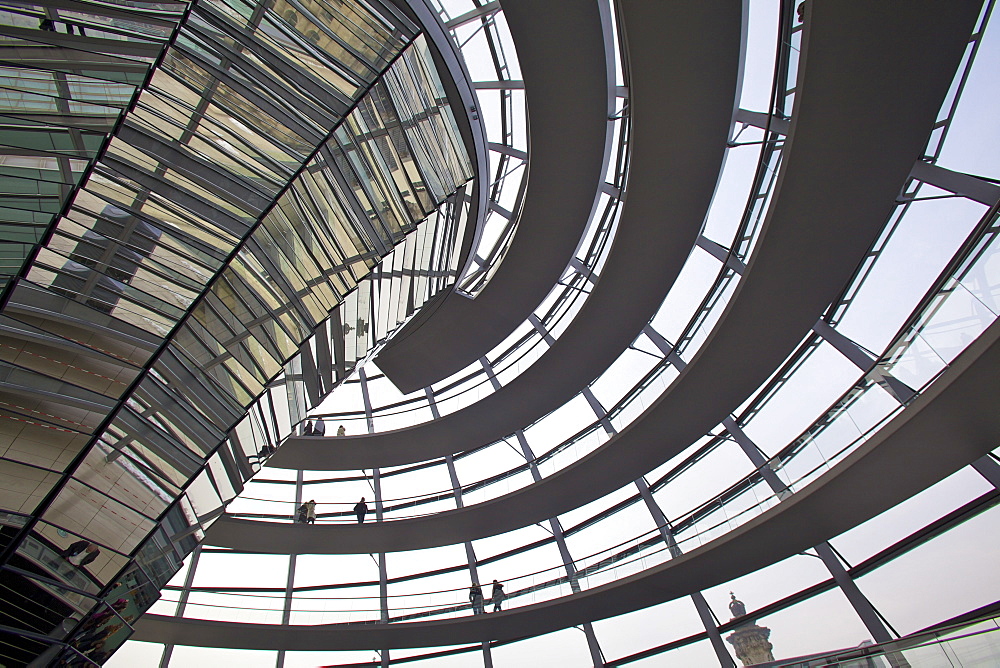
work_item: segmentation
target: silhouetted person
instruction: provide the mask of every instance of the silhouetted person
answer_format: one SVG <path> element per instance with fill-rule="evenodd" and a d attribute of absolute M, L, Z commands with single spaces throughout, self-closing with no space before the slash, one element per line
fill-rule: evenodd
<path fill-rule="evenodd" d="M 40 20 L 39 29 L 46 31 L 56 31 L 56 27 L 52 19 L 45 18 Z"/>
<path fill-rule="evenodd" d="M 83 552 L 90 543 L 86 540 L 80 540 L 71 544 L 60 552 L 62 557 L 67 558 L 78 555 Z"/>
<path fill-rule="evenodd" d="M 505 600 L 506 596 L 503 590 L 503 585 L 494 579 L 492 583 L 491 599 L 494 605 L 494 609 L 493 612 L 497 612 L 501 611 L 501 603 Z"/>
<path fill-rule="evenodd" d="M 309 524 L 314 524 L 316 519 L 315 509 L 316 503 L 313 499 L 304 504 L 306 511 L 306 516 L 305 521 Z"/>
<path fill-rule="evenodd" d="M 343 424 L 338 427 L 337 435 L 338 437 L 342 437 L 346 435 L 346 430 Z"/>
<path fill-rule="evenodd" d="M 299 523 L 306 523 L 308 514 L 308 508 L 306 503 L 304 503 L 298 507 L 297 512 L 297 517 L 296 521 Z"/>
<path fill-rule="evenodd" d="M 86 540 L 81 540 L 71 544 L 71 545 L 61 552 L 62 556 L 73 565 L 80 567 L 84 566 L 92 562 L 96 559 L 100 552 L 98 547 Z"/>
<path fill-rule="evenodd" d="M 469 598 L 474 615 L 485 614 L 483 594 L 481 587 L 474 581 L 470 587 Z"/>
<path fill-rule="evenodd" d="M 357 520 L 359 524 L 363 523 L 366 513 L 367 515 L 368 508 L 365 502 L 365 498 L 363 496 L 357 505 L 354 506 L 354 511 L 357 517 Z"/>
<path fill-rule="evenodd" d="M 303 429 L 303 435 L 314 435 L 314 430 L 313 423 L 307 420 Z"/>
<path fill-rule="evenodd" d="M 315 423 L 314 428 L 313 434 L 319 436 L 325 436 L 325 422 L 321 419 L 317 419 Z"/>

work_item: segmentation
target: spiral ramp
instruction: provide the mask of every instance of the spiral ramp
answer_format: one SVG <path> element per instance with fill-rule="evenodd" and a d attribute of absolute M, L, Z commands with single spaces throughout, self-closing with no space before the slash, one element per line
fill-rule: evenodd
<path fill-rule="evenodd" d="M 452 9 L 414 2 L 405 16 L 439 31 L 435 63 L 478 96 L 453 104 L 467 139 L 482 115 L 490 143 L 474 142 L 484 208 L 466 193 L 479 244 L 492 234 L 484 216 L 507 225 L 496 246 L 472 247 L 465 271 L 480 261 L 481 283 L 457 281 L 428 300 L 332 391 L 309 390 L 309 411 L 281 418 L 275 450 L 232 461 L 251 478 L 225 509 L 199 517 L 198 547 L 149 613 L 127 623 L 135 633 L 110 664 L 156 655 L 164 666 L 209 660 L 208 647 L 278 665 L 541 665 L 564 650 L 566 665 L 749 665 L 755 655 L 739 639 L 769 623 L 774 656 L 817 655 L 857 643 L 818 633 L 797 652 L 779 644 L 781 615 L 831 603 L 858 637 L 881 645 L 888 665 L 907 665 L 906 634 L 996 601 L 996 582 L 979 573 L 980 597 L 903 623 L 863 579 L 973 521 L 985 523 L 1000 496 L 999 324 L 994 248 L 1000 199 L 997 177 L 944 158 L 956 109 L 979 68 L 988 68 L 991 2 L 913 3 L 780 2 L 761 14 L 753 2 L 650 3 L 637 0 L 538 3 L 508 0 Z M 970 488 L 919 519 L 894 542 L 870 549 L 861 565 L 842 554 L 851 537 L 960 477 Z M 966 217 L 951 232 L 920 226 L 921 206 L 942 200 Z M 751 588 L 769 572 L 774 595 L 744 619 L 728 589 Z M 475 615 L 469 581 L 488 587 L 495 576 L 506 586 L 502 611 Z M 300 375 L 325 375 L 338 353 L 304 344 Z M 772 574 L 804 559 L 819 576 L 784 589 Z M 765 68 L 749 47 L 763 15 L 774 22 Z M 650 612 L 680 609 L 692 620 L 682 631 L 664 631 Z M 754 77 L 770 83 L 766 109 L 746 107 Z M 294 521 L 301 503 L 317 499 L 316 523 Z M 742 159 L 753 151 L 739 191 L 728 180 Z M 325 435 L 302 434 L 304 420 L 324 420 Z M 938 244 L 938 264 L 922 264 L 918 253 Z M 365 521 L 354 519 L 357 496 L 369 500 Z M 615 619 L 640 626 L 627 643 Z M 493 55 L 489 62 L 472 59 L 478 41 Z"/>

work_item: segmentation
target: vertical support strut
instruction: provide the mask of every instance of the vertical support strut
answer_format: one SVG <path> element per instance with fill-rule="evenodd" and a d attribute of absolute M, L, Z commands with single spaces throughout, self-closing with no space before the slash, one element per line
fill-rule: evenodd
<path fill-rule="evenodd" d="M 718 623 L 701 591 L 692 593 L 691 597 L 718 659 L 722 668 L 735 668 L 735 664 L 718 629 Z M 673 558 L 679 557 L 682 553 L 670 528 L 665 515 L 656 502 L 643 476 L 633 482 Z M 589 386 L 583 389 L 583 394 L 589 405 L 607 433 L 611 436 L 617 435 L 617 431 L 607 417 L 607 412 Z"/>
<path fill-rule="evenodd" d="M 814 547 L 815 550 L 871 634 L 875 643 L 884 643 L 894 640 L 874 607 L 857 586 L 836 555 L 828 542 L 824 542 Z"/>
<path fill-rule="evenodd" d="M 291 610 L 297 554 L 291 553 L 289 556 L 289 564 L 285 590 L 285 596 L 283 606 L 281 625 L 286 626 L 290 624 Z M 286 650 L 282 649 L 278 651 L 276 661 L 276 668 L 284 668 Z"/>
<path fill-rule="evenodd" d="M 901 404 L 906 404 L 915 397 L 917 393 L 903 382 L 878 367 L 877 360 L 859 345 L 821 319 L 812 328 L 814 332 L 830 344 L 882 388 Z"/>
<path fill-rule="evenodd" d="M 697 591 L 691 594 L 691 599 L 700 618 L 722 668 L 737 668 L 729 652 L 718 629 L 718 623 L 709 605 L 701 592 Z M 662 538 L 667 546 L 672 558 L 680 557 L 682 552 L 674 536 L 668 521 L 653 497 L 647 482 L 643 476 L 633 482 L 639 491 L 640 495 L 658 528 Z"/>
<path fill-rule="evenodd" d="M 175 616 L 182 617 L 185 610 L 199 561 L 202 549 L 202 545 L 198 544 L 192 552 L 191 557 L 191 562 L 185 577 L 181 594 L 178 600 Z M 174 644 L 165 644 L 159 665 L 159 668 L 167 668 L 171 658 Z M 277 668 L 281 668 L 281 664 L 278 664 Z"/>
<path fill-rule="evenodd" d="M 389 623 L 386 556 L 385 552 L 379 552 L 377 558 L 379 577 L 380 623 Z M 366 418 L 366 423 L 369 434 L 374 433 L 373 411 L 369 392 L 367 375 L 363 367 L 358 370 Z M 380 471 L 375 467 L 372 474 L 372 483 L 375 500 L 375 506 L 376 522 L 382 522 L 384 510 L 381 489 Z M 381 660 L 381 668 L 389 668 L 389 651 L 387 647 L 378 650 Z"/>
<path fill-rule="evenodd" d="M 731 416 L 727 416 L 722 423 L 729 434 L 740 447 L 750 460 L 761 476 L 778 498 L 782 500 L 793 494 L 780 479 L 764 458 L 763 454 L 756 445 L 737 424 Z"/>
<path fill-rule="evenodd" d="M 573 593 L 578 593 L 580 589 L 573 560 L 566 544 L 564 534 L 558 518 L 549 518 L 549 527 L 561 556 L 566 573 Z M 603 666 L 603 655 L 591 622 L 585 622 L 581 628 L 586 637 L 588 646 L 594 666 Z M 539 482 L 541 477 L 535 464 L 535 457 L 524 435 L 522 430 L 518 429 L 515 433 L 516 438 L 522 450 L 522 454 L 527 462 L 534 482 Z M 501 386 L 487 358 L 483 356 L 480 361 L 494 390 L 498 390 Z M 537 328 L 542 324 L 538 322 Z"/>
<path fill-rule="evenodd" d="M 871 603 L 860 590 L 837 558 L 830 544 L 825 541 L 819 545 L 815 546 L 815 550 L 869 632 L 876 643 L 888 642 L 893 639 L 880 616 Z M 766 463 L 761 468 L 756 459 L 764 460 L 760 450 L 731 417 L 727 417 L 722 423 L 761 473 L 764 480 L 780 500 L 785 500 L 794 493 L 782 483 Z M 764 475 L 765 470 L 771 475 Z M 756 457 L 750 454 L 755 453 Z"/>
<path fill-rule="evenodd" d="M 464 503 L 462 497 L 462 488 L 458 478 L 453 456 L 449 453 L 445 459 L 455 501 L 457 508 L 464 508 Z M 468 567 L 472 582 L 483 585 L 479 578 L 477 565 L 478 561 L 471 541 L 465 541 L 464 546 L 467 558 Z M 426 386 L 425 394 L 432 412 L 433 419 L 438 420 L 440 416 L 435 397 L 431 388 Z M 482 641 L 482 648 L 484 668 L 492 668 L 493 664 L 489 641 Z"/>
<path fill-rule="evenodd" d="M 297 554 L 290 552 L 282 614 L 282 626 L 290 624 L 291 610 L 295 574 L 297 559 Z M 293 508 L 293 521 L 298 509 L 303 502 L 304 475 L 302 470 L 297 470 L 296 475 L 295 494 Z M 284 668 L 286 650 L 282 649 L 278 651 L 276 659 L 276 668 Z"/>

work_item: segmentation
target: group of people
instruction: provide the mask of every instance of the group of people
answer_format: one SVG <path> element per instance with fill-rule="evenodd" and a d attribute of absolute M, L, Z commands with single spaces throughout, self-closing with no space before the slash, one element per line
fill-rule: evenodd
<path fill-rule="evenodd" d="M 309 500 L 301 505 L 298 509 L 296 521 L 299 523 L 303 523 L 314 524 L 316 519 L 316 504 L 315 500 Z"/>
<path fill-rule="evenodd" d="M 486 614 L 485 606 L 485 602 L 482 589 L 477 582 L 473 582 L 470 587 L 469 598 L 474 615 L 482 614 Z M 500 612 L 502 603 L 506 597 L 503 588 L 503 584 L 494 579 L 492 583 L 492 588 L 490 601 L 494 604 L 493 612 Z"/>
<path fill-rule="evenodd" d="M 315 421 L 309 420 L 306 421 L 303 427 L 303 436 L 325 436 L 326 426 L 324 420 L 320 419 L 316 419 Z M 336 436 L 341 437 L 346 435 L 346 430 L 344 425 L 339 425 Z"/>
<path fill-rule="evenodd" d="M 326 424 L 321 418 L 314 421 L 308 420 L 304 423 L 302 435 L 325 436 Z M 261 447 L 258 459 L 260 461 L 272 455 L 276 452 L 276 447 L 270 444 L 266 444 Z M 346 428 L 341 424 L 336 432 L 338 437 L 346 435 Z"/>
<path fill-rule="evenodd" d="M 322 419 L 316 419 L 315 421 L 307 420 L 303 428 L 303 435 L 325 436 L 325 432 L 326 428 L 325 423 Z"/>
<path fill-rule="evenodd" d="M 296 521 L 298 523 L 314 524 L 316 519 L 316 500 L 309 500 L 298 507 Z M 363 523 L 368 511 L 368 507 L 365 500 L 365 497 L 361 497 L 361 500 L 355 505 L 353 509 L 359 524 Z"/>

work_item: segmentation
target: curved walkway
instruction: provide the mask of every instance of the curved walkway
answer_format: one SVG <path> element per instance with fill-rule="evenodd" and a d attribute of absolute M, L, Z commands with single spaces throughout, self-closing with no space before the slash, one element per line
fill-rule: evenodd
<path fill-rule="evenodd" d="M 598 282 L 574 321 L 541 358 L 506 386 L 476 404 L 432 422 L 401 430 L 330 440 L 319 437 L 290 437 L 269 461 L 267 466 L 306 470 L 339 470 L 402 465 L 462 451 L 496 440 L 558 408 L 615 362 L 659 308 L 694 246 L 710 204 L 721 167 L 739 88 L 741 4 L 730 0 L 715 0 L 695 3 L 650 3 L 624 8 L 620 19 L 629 44 L 631 136 L 630 178 L 615 240 Z M 697 69 L 679 64 L 697 62 Z"/>
<path fill-rule="evenodd" d="M 676 381 L 644 414 L 615 437 L 574 464 L 526 488 L 480 504 L 420 518 L 364 525 L 301 526 L 221 518 L 206 535 L 209 544 L 257 552 L 272 552 L 277 544 L 288 553 L 373 553 L 436 547 L 495 535 L 554 517 L 612 492 L 678 454 L 736 409 L 785 359 L 845 285 L 888 219 L 899 191 L 922 150 L 980 9 L 972 0 L 957 2 L 943 15 L 933 2 L 913 2 L 901 7 L 843 1 L 816 6 L 804 34 L 798 86 L 798 109 L 785 150 L 785 162 L 758 249 L 716 329 Z"/>
<path fill-rule="evenodd" d="M 286 626 L 204 621 L 146 614 L 138 623 L 132 639 L 189 645 L 259 649 L 312 650 L 438 646 L 539 635 L 589 621 L 611 617 L 707 589 L 789 557 L 832 538 L 893 507 L 993 450 L 1000 438 L 1000 384 L 995 373 L 1000 366 L 1000 323 L 996 323 L 965 351 L 929 390 L 875 435 L 816 482 L 741 527 L 678 558 L 616 582 L 565 597 L 493 614 L 430 622 L 359 625 Z"/>
<path fill-rule="evenodd" d="M 475 300 L 451 290 L 398 333 L 377 356 L 377 364 L 403 394 L 418 390 L 463 369 L 504 340 L 539 305 L 572 258 L 598 199 L 611 146 L 609 117 L 614 108 L 613 54 L 606 53 L 606 46 L 613 46 L 610 24 L 602 19 L 598 0 L 555 0 L 541 5 L 533 0 L 505 0 L 502 9 L 517 51 L 528 109 L 529 159 L 526 190 L 517 230 L 502 264 Z"/>

